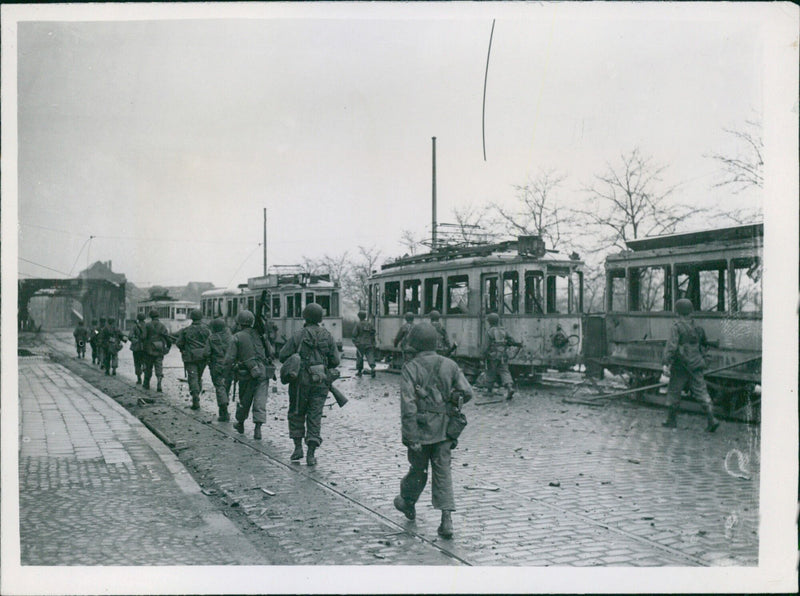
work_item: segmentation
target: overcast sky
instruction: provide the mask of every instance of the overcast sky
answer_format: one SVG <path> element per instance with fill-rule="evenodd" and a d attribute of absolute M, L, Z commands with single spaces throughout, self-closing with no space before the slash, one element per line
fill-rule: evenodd
<path fill-rule="evenodd" d="M 139 285 L 208 281 L 224 286 L 262 273 L 262 208 L 267 207 L 269 264 L 297 264 L 303 255 L 317 257 L 373 245 L 390 257 L 405 251 L 398 242 L 404 228 L 423 235 L 430 226 L 431 137 L 437 136 L 439 221 L 450 221 L 456 204 L 513 203 L 514 187 L 546 167 L 568 175 L 559 198 L 566 203 L 585 201 L 584 185 L 634 146 L 667 167 L 665 183 L 682 183 L 675 199 L 700 205 L 759 206 L 761 193 L 710 189 L 720 169 L 708 153 L 736 153 L 740 147 L 723 129 L 763 118 L 763 31 L 758 15 L 739 6 L 546 4 L 517 6 L 406 6 L 387 12 L 374 5 L 341 12 L 320 5 L 290 11 L 262 6 L 257 18 L 72 22 L 67 20 L 22 22 L 18 28 L 18 171 L 19 267 L 22 276 L 61 276 L 34 263 L 73 275 L 94 260 L 113 260 L 113 269 Z M 487 53 L 492 20 L 496 18 L 486 93 L 486 161 L 482 144 L 482 106 Z"/>

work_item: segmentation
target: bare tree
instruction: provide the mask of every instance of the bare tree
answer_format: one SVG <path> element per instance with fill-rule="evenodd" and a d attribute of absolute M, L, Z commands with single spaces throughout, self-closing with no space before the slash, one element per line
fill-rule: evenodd
<path fill-rule="evenodd" d="M 368 302 L 369 288 L 368 279 L 377 268 L 377 264 L 381 256 L 381 252 L 373 246 L 368 248 L 360 245 L 357 250 L 359 251 L 357 260 L 351 260 L 347 272 L 342 282 L 342 291 L 345 299 L 357 307 L 362 308 L 366 306 Z"/>
<path fill-rule="evenodd" d="M 402 232 L 400 244 L 406 248 L 407 252 L 411 255 L 415 255 L 420 249 L 420 247 L 425 246 L 422 243 L 422 239 L 417 238 L 415 234 L 410 230 L 407 229 Z"/>
<path fill-rule="evenodd" d="M 590 195 L 591 208 L 574 210 L 587 226 L 596 230 L 604 248 L 613 245 L 626 249 L 626 241 L 647 236 L 674 233 L 679 225 L 705 209 L 676 203 L 670 200 L 676 186 L 665 186 L 661 175 L 667 167 L 654 164 L 651 157 L 643 157 L 638 148 L 634 148 L 630 153 L 621 155 L 620 162 L 616 167 L 609 164 L 606 173 L 595 176 L 595 182 L 584 190 Z"/>
<path fill-rule="evenodd" d="M 725 128 L 724 131 L 735 138 L 740 147 L 734 155 L 716 153 L 704 156 L 716 161 L 720 165 L 722 178 L 711 187 L 720 187 L 727 186 L 731 187 L 733 192 L 737 193 L 751 187 L 763 188 L 763 143 L 760 123 L 746 119 L 744 127 L 740 130 Z"/>
<path fill-rule="evenodd" d="M 493 236 L 492 231 L 487 229 L 491 224 L 488 218 L 489 211 L 489 207 L 482 205 L 465 204 L 453 209 L 454 224 L 448 224 L 447 235 L 451 243 L 460 244 L 471 244 L 488 242 Z"/>
<path fill-rule="evenodd" d="M 553 170 L 541 171 L 535 178 L 529 178 L 525 185 L 514 185 L 518 202 L 516 210 L 507 210 L 496 204 L 493 207 L 507 233 L 514 236 L 523 235 L 536 235 L 541 237 L 549 247 L 556 249 L 563 240 L 562 235 L 571 218 L 570 214 L 562 212 L 559 208 L 555 196 L 555 191 L 566 177 Z"/>

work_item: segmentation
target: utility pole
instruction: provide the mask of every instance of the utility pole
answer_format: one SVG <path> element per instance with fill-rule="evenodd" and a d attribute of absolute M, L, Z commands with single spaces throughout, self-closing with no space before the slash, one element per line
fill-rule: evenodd
<path fill-rule="evenodd" d="M 436 192 L 436 137 L 432 137 L 432 233 L 431 246 L 434 251 L 437 247 L 437 215 Z"/>
<path fill-rule="evenodd" d="M 263 210 L 263 274 L 265 278 L 267 275 L 267 225 L 267 211 L 266 206 Z"/>

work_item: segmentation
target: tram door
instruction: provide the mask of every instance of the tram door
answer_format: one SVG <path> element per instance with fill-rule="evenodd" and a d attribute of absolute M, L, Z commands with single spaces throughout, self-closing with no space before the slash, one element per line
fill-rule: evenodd
<path fill-rule="evenodd" d="M 479 324 L 480 336 L 479 342 L 483 340 L 484 335 L 488 325 L 486 318 L 488 314 L 493 312 L 501 316 L 500 302 L 501 298 L 501 281 L 498 273 L 485 273 L 481 275 L 481 299 L 480 320 Z"/>

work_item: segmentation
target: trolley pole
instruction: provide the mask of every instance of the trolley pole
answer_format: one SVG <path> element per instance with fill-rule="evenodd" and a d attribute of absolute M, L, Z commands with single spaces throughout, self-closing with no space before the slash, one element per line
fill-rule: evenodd
<path fill-rule="evenodd" d="M 267 275 L 267 209 L 263 207 L 263 274 L 265 278 Z"/>
<path fill-rule="evenodd" d="M 436 187 L 436 137 L 432 137 L 432 242 L 431 240 L 432 250 L 435 250 L 437 246 L 437 220 Z"/>

